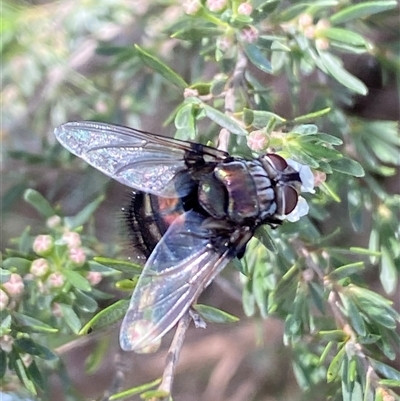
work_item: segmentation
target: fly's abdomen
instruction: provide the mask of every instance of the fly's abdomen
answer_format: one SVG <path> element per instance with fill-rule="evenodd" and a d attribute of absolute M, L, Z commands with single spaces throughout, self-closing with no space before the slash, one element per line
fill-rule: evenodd
<path fill-rule="evenodd" d="M 165 198 L 141 192 L 133 192 L 129 206 L 126 210 L 125 215 L 133 244 L 147 259 L 155 247 L 174 220 L 185 211 L 182 199 L 178 198 Z"/>

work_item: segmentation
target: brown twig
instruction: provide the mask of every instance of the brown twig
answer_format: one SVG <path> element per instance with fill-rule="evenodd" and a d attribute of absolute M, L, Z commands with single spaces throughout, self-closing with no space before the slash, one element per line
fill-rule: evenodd
<path fill-rule="evenodd" d="M 185 315 L 181 318 L 179 322 L 172 342 L 167 355 L 166 361 L 166 365 L 164 369 L 162 381 L 158 389 L 158 390 L 167 392 L 171 394 L 174 377 L 176 367 L 183 344 L 184 340 L 191 319 L 189 313 L 185 313 Z"/>

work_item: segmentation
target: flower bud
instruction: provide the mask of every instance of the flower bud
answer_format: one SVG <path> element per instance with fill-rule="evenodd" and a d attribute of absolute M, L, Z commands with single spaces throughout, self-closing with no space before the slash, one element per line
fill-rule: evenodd
<path fill-rule="evenodd" d="M 7 307 L 9 303 L 9 297 L 5 291 L 1 289 L 0 290 L 0 311 L 4 310 Z"/>
<path fill-rule="evenodd" d="M 265 149 L 268 145 L 268 139 L 265 133 L 261 130 L 255 130 L 257 131 L 253 131 L 248 135 L 247 140 L 247 144 L 250 149 L 254 151 L 260 151 Z"/>
<path fill-rule="evenodd" d="M 194 15 L 200 10 L 201 6 L 201 2 L 198 0 L 186 0 L 182 5 L 184 12 L 189 15 Z"/>
<path fill-rule="evenodd" d="M 59 272 L 53 272 L 55 273 L 51 273 L 47 279 L 47 283 L 48 287 L 53 288 L 60 288 L 64 285 L 65 281 L 65 279 L 63 275 Z"/>
<path fill-rule="evenodd" d="M 252 14 L 253 8 L 250 3 L 246 3 L 248 2 L 244 3 L 241 3 L 238 8 L 238 14 L 249 16 Z"/>
<path fill-rule="evenodd" d="M 76 248 L 80 246 L 81 244 L 81 238 L 79 234 L 75 232 L 71 231 L 67 231 L 69 232 L 65 232 L 62 236 L 62 240 L 67 244 L 68 248 Z"/>
<path fill-rule="evenodd" d="M 38 235 L 35 239 L 33 243 L 33 251 L 40 256 L 45 256 L 49 254 L 53 247 L 54 243 L 52 236 L 48 235 Z"/>
<path fill-rule="evenodd" d="M 255 43 L 258 39 L 258 32 L 256 28 L 251 26 L 248 26 L 241 31 L 241 40 L 242 38 L 243 42 L 250 43 Z"/>
<path fill-rule="evenodd" d="M 3 284 L 4 289 L 6 290 L 9 296 L 14 297 L 18 297 L 23 292 L 24 288 L 24 284 L 22 278 L 19 274 L 14 273 L 10 275 L 10 279 L 9 281 Z"/>
<path fill-rule="evenodd" d="M 86 261 L 86 256 L 84 250 L 81 248 L 71 248 L 69 252 L 69 258 L 74 264 L 78 266 L 82 266 Z"/>
<path fill-rule="evenodd" d="M 102 278 L 102 274 L 100 272 L 90 271 L 88 271 L 86 277 L 87 279 L 92 286 L 94 286 L 101 282 Z"/>
<path fill-rule="evenodd" d="M 14 339 L 12 336 L 8 335 L 4 335 L 0 337 L 0 349 L 7 353 L 11 352 Z"/>
<path fill-rule="evenodd" d="M 227 5 L 227 1 L 225 0 L 207 0 L 206 3 L 207 8 L 211 11 L 214 12 L 219 12 L 223 10 L 226 6 Z"/>
<path fill-rule="evenodd" d="M 46 226 L 50 228 L 55 228 L 61 224 L 61 217 L 57 215 L 56 215 L 49 217 L 46 221 Z"/>
<path fill-rule="evenodd" d="M 34 277 L 43 277 L 49 270 L 49 264 L 47 260 L 43 258 L 41 258 L 33 261 L 30 268 L 30 271 Z"/>

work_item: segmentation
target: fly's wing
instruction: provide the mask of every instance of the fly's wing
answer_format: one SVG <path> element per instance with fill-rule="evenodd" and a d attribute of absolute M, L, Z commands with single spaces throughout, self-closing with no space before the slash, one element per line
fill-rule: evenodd
<path fill-rule="evenodd" d="M 132 188 L 164 197 L 173 197 L 177 195 L 176 188 L 178 187 L 180 196 L 186 195 L 191 189 L 187 175 L 179 173 L 188 169 L 187 162 L 188 158 L 197 159 L 207 162 L 218 162 L 229 156 L 227 153 L 208 146 L 165 137 L 122 126 L 86 121 L 80 122 L 70 122 L 57 127 L 54 133 L 59 142 L 68 150 L 108 176 Z M 181 180 L 177 183 L 177 176 Z"/>
<path fill-rule="evenodd" d="M 234 255 L 234 248 L 230 247 L 228 240 L 221 240 L 219 246 L 211 245 L 210 240 L 211 234 L 210 230 L 202 227 L 205 218 L 194 211 L 189 211 L 176 218 L 154 250 L 145 266 L 132 296 L 128 310 L 122 323 L 120 334 L 120 345 L 123 350 L 134 350 L 140 352 L 144 347 L 151 346 L 176 324 L 208 284 L 225 266 Z"/>

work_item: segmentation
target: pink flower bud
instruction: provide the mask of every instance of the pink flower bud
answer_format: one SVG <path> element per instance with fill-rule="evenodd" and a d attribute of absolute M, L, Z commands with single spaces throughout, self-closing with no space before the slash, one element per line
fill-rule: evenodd
<path fill-rule="evenodd" d="M 92 286 L 94 286 L 98 284 L 102 279 L 102 275 L 100 272 L 90 271 L 88 271 L 86 277 L 87 279 Z"/>
<path fill-rule="evenodd" d="M 48 287 L 53 288 L 60 288 L 64 285 L 65 281 L 64 276 L 59 272 L 53 272 L 55 273 L 51 273 L 47 279 L 47 283 Z"/>
<path fill-rule="evenodd" d="M 11 352 L 13 343 L 14 341 L 13 337 L 12 337 L 9 335 L 4 335 L 0 337 L 0 347 L 3 351 L 7 353 Z"/>
<path fill-rule="evenodd" d="M 223 52 L 227 52 L 228 50 L 232 49 L 233 45 L 233 38 L 230 36 L 223 36 L 218 38 L 216 44 L 217 48 Z"/>
<path fill-rule="evenodd" d="M 30 268 L 30 271 L 34 277 L 43 277 L 49 270 L 49 264 L 46 259 L 42 258 L 33 261 Z"/>
<path fill-rule="evenodd" d="M 314 178 L 314 186 L 317 187 L 323 184 L 326 180 L 326 173 L 317 170 L 313 172 Z"/>
<path fill-rule="evenodd" d="M 86 256 L 84 250 L 81 248 L 71 248 L 69 252 L 69 257 L 72 262 L 76 265 L 78 266 L 82 266 L 86 261 Z"/>
<path fill-rule="evenodd" d="M 251 132 L 247 138 L 247 144 L 250 149 L 254 151 L 260 151 L 266 149 L 266 148 L 268 144 L 268 139 L 265 133 L 261 130 L 259 130 Z"/>
<path fill-rule="evenodd" d="M 319 38 L 315 40 L 315 44 L 318 49 L 321 50 L 327 50 L 329 48 L 330 44 L 328 39 L 326 38 Z"/>
<path fill-rule="evenodd" d="M 256 28 L 251 26 L 248 26 L 241 31 L 241 38 L 243 41 L 244 42 L 251 43 L 255 43 L 258 39 L 258 32 Z"/>
<path fill-rule="evenodd" d="M 226 6 L 227 5 L 227 1 L 225 0 L 207 0 L 206 3 L 207 8 L 211 11 L 214 12 L 219 12 L 223 10 Z"/>
<path fill-rule="evenodd" d="M 19 274 L 14 273 L 10 275 L 10 279 L 9 281 L 3 284 L 4 289 L 6 290 L 9 296 L 14 297 L 18 297 L 23 292 L 24 288 L 24 284 L 22 278 Z"/>
<path fill-rule="evenodd" d="M 79 234 L 75 232 L 69 231 L 67 232 L 65 232 L 62 237 L 62 240 L 67 244 L 68 248 L 76 248 L 80 246 L 81 244 L 81 238 Z"/>
<path fill-rule="evenodd" d="M 323 18 L 318 21 L 316 25 L 317 30 L 323 30 L 327 29 L 331 27 L 329 20 Z"/>
<path fill-rule="evenodd" d="M 313 25 L 306 27 L 304 30 L 304 35 L 309 39 L 314 39 L 315 37 L 316 30 L 314 25 Z"/>
<path fill-rule="evenodd" d="M 238 14 L 249 16 L 252 14 L 253 8 L 251 5 L 251 4 L 246 2 L 239 5 L 238 10 Z"/>
<path fill-rule="evenodd" d="M 55 228 L 61 224 L 61 217 L 57 215 L 55 215 L 50 217 L 49 217 L 46 222 L 46 226 L 50 228 Z"/>
<path fill-rule="evenodd" d="M 4 310 L 7 306 L 9 303 L 9 297 L 6 292 L 1 289 L 0 290 L 0 311 Z"/>
<path fill-rule="evenodd" d="M 310 14 L 304 13 L 299 16 L 298 21 L 299 26 L 304 29 L 304 28 L 312 25 L 313 23 L 313 18 Z"/>
<path fill-rule="evenodd" d="M 194 15 L 200 10 L 201 6 L 201 2 L 198 0 L 186 0 L 182 5 L 184 12 L 189 15 Z"/>
<path fill-rule="evenodd" d="M 33 251 L 37 254 L 41 256 L 45 256 L 49 254 L 53 247 L 54 242 L 52 237 L 49 235 L 40 235 L 35 238 L 35 239 L 33 243 Z"/>

